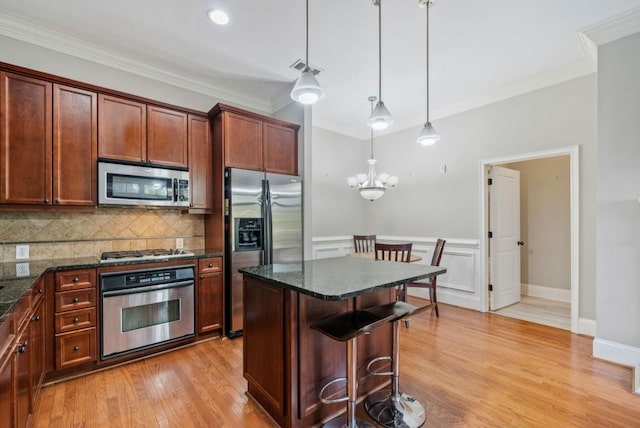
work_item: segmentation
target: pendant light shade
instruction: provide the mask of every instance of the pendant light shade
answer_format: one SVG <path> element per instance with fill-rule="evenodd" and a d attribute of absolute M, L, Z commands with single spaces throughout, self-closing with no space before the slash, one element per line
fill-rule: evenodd
<path fill-rule="evenodd" d="M 390 113 L 382 100 L 381 93 L 381 89 L 382 85 L 381 80 L 381 73 L 382 67 L 381 63 L 382 59 L 381 50 L 381 0 L 373 0 L 373 4 L 378 7 L 379 40 L 379 47 L 378 51 L 379 55 L 379 66 L 378 85 L 379 83 L 378 101 L 367 122 L 367 125 L 376 130 L 384 130 L 393 123 L 393 120 Z"/>
<path fill-rule="evenodd" d="M 304 104 L 312 104 L 323 98 L 325 94 L 323 89 L 320 85 L 309 67 L 305 67 L 293 88 L 290 95 L 293 100 Z"/>
<path fill-rule="evenodd" d="M 290 94 L 292 99 L 303 104 L 312 104 L 323 98 L 325 94 L 323 89 L 313 74 L 309 65 L 309 0 L 306 0 L 306 14 L 305 33 L 306 53 L 305 66 L 300 75 Z"/>
<path fill-rule="evenodd" d="M 432 125 L 429 119 L 429 10 L 435 2 L 435 0 L 419 0 L 420 7 L 424 7 L 426 10 L 426 121 L 422 130 L 417 139 L 418 143 L 424 146 L 432 145 L 440 140 L 440 136 Z"/>
<path fill-rule="evenodd" d="M 426 122 L 417 140 L 417 142 L 424 146 L 428 146 L 434 144 L 440 140 L 440 136 L 430 122 Z"/>

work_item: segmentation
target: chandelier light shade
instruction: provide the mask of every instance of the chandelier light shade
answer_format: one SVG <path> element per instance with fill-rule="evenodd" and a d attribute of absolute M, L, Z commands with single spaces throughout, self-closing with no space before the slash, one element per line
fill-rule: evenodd
<path fill-rule="evenodd" d="M 428 146 L 433 144 L 440 140 L 440 136 L 432 125 L 429 118 L 429 10 L 434 4 L 436 0 L 418 0 L 420 7 L 424 7 L 426 11 L 426 98 L 426 121 L 422 130 L 417 139 L 418 143 L 424 146 Z"/>
<path fill-rule="evenodd" d="M 393 123 L 392 117 L 382 100 L 381 92 L 382 82 L 382 60 L 381 37 L 382 32 L 381 27 L 381 0 L 373 0 L 373 4 L 378 7 L 378 25 L 379 29 L 378 36 L 379 47 L 378 51 L 379 57 L 378 90 L 378 101 L 375 107 L 372 111 L 367 123 L 372 129 L 379 130 L 384 130 Z"/>
<path fill-rule="evenodd" d="M 392 176 L 386 173 L 377 174 L 375 168 L 377 161 L 374 157 L 373 146 L 373 130 L 371 130 L 371 138 L 370 142 L 371 152 L 371 157 L 367 162 L 370 166 L 367 174 L 362 173 L 347 179 L 347 183 L 352 190 L 358 190 L 361 196 L 365 199 L 372 201 L 376 200 L 383 196 L 386 190 L 395 188 L 400 180 L 397 176 Z M 371 96 L 369 100 L 371 104 L 372 111 L 376 111 L 372 104 L 376 101 L 376 96 Z"/>
<path fill-rule="evenodd" d="M 309 0 L 306 0 L 305 38 L 306 49 L 305 66 L 291 92 L 290 95 L 293 100 L 303 104 L 313 104 L 323 98 L 325 93 L 313 73 L 309 65 Z"/>

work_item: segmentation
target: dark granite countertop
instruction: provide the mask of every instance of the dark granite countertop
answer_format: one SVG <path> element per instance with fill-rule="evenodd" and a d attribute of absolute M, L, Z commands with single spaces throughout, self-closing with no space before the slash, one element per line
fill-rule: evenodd
<path fill-rule="evenodd" d="M 238 270 L 247 276 L 270 283 L 324 300 L 343 300 L 384 288 L 445 273 L 447 268 L 416 264 L 370 260 L 348 256 L 342 257 L 313 260 L 299 263 L 279 264 L 242 268 Z"/>
<path fill-rule="evenodd" d="M 213 257 L 222 257 L 224 253 L 201 249 L 199 250 L 189 250 L 194 254 L 183 257 L 161 258 L 141 261 L 137 260 L 106 263 L 100 263 L 97 257 L 83 257 L 63 259 L 35 260 L 28 260 L 0 263 L 0 324 L 4 321 L 15 305 L 33 284 L 45 273 L 49 271 L 60 271 L 95 268 L 107 266 L 122 266 L 140 264 L 150 264 L 176 260 Z M 16 273 L 23 264 L 28 265 L 28 272 L 24 276 L 20 276 Z"/>

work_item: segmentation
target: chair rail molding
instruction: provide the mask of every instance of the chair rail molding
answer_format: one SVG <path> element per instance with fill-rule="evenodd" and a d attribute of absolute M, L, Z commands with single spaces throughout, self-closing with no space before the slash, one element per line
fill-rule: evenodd
<path fill-rule="evenodd" d="M 447 240 L 445 247 L 442 260 L 440 265 L 447 268 L 447 273 L 439 276 L 438 281 L 438 298 L 439 302 L 481 311 L 482 307 L 480 274 L 478 261 L 479 257 L 479 239 L 463 239 L 440 237 Z M 353 236 L 326 236 L 313 238 L 313 258 L 323 258 L 344 256 L 354 252 L 353 243 Z M 413 242 L 412 254 L 420 255 L 423 259 L 416 263 L 428 265 L 432 257 L 434 248 L 438 238 L 428 237 L 377 235 L 377 241 L 388 243 Z M 428 298 L 428 289 L 411 289 L 409 294 L 419 297 Z"/>

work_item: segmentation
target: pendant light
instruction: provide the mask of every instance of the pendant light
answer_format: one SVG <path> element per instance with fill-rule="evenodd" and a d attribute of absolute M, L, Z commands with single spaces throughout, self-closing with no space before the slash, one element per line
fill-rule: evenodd
<path fill-rule="evenodd" d="M 433 144 L 440 140 L 440 136 L 430 122 L 429 117 L 429 9 L 435 2 L 435 0 L 419 0 L 420 7 L 424 7 L 426 10 L 426 121 L 422 130 L 417 139 L 418 143 L 424 146 L 428 146 Z"/>
<path fill-rule="evenodd" d="M 385 129 L 393 123 L 393 120 L 382 99 L 381 92 L 381 70 L 382 68 L 381 63 L 382 59 L 381 54 L 381 0 L 373 0 L 373 4 L 378 7 L 379 43 L 379 47 L 378 51 L 379 57 L 379 76 L 378 82 L 379 84 L 378 101 L 369 118 L 367 123 L 372 129 L 379 130 Z"/>
<path fill-rule="evenodd" d="M 368 161 L 369 169 L 367 174 L 361 173 L 354 177 L 349 177 L 347 180 L 349 187 L 353 190 L 358 190 L 361 196 L 365 199 L 372 201 L 376 200 L 383 196 L 387 189 L 395 188 L 399 180 L 398 176 L 391 176 L 386 173 L 377 174 L 375 168 L 377 161 L 374 157 L 373 144 L 373 129 L 371 129 L 370 150 L 371 155 Z M 375 95 L 368 98 L 370 102 L 372 111 L 374 111 L 373 103 L 376 101 Z"/>
<path fill-rule="evenodd" d="M 306 0 L 306 18 L 305 31 L 306 50 L 305 65 L 299 77 L 290 94 L 292 99 L 303 104 L 313 104 L 323 98 L 325 94 L 323 89 L 318 82 L 313 73 L 309 65 L 309 0 Z"/>

